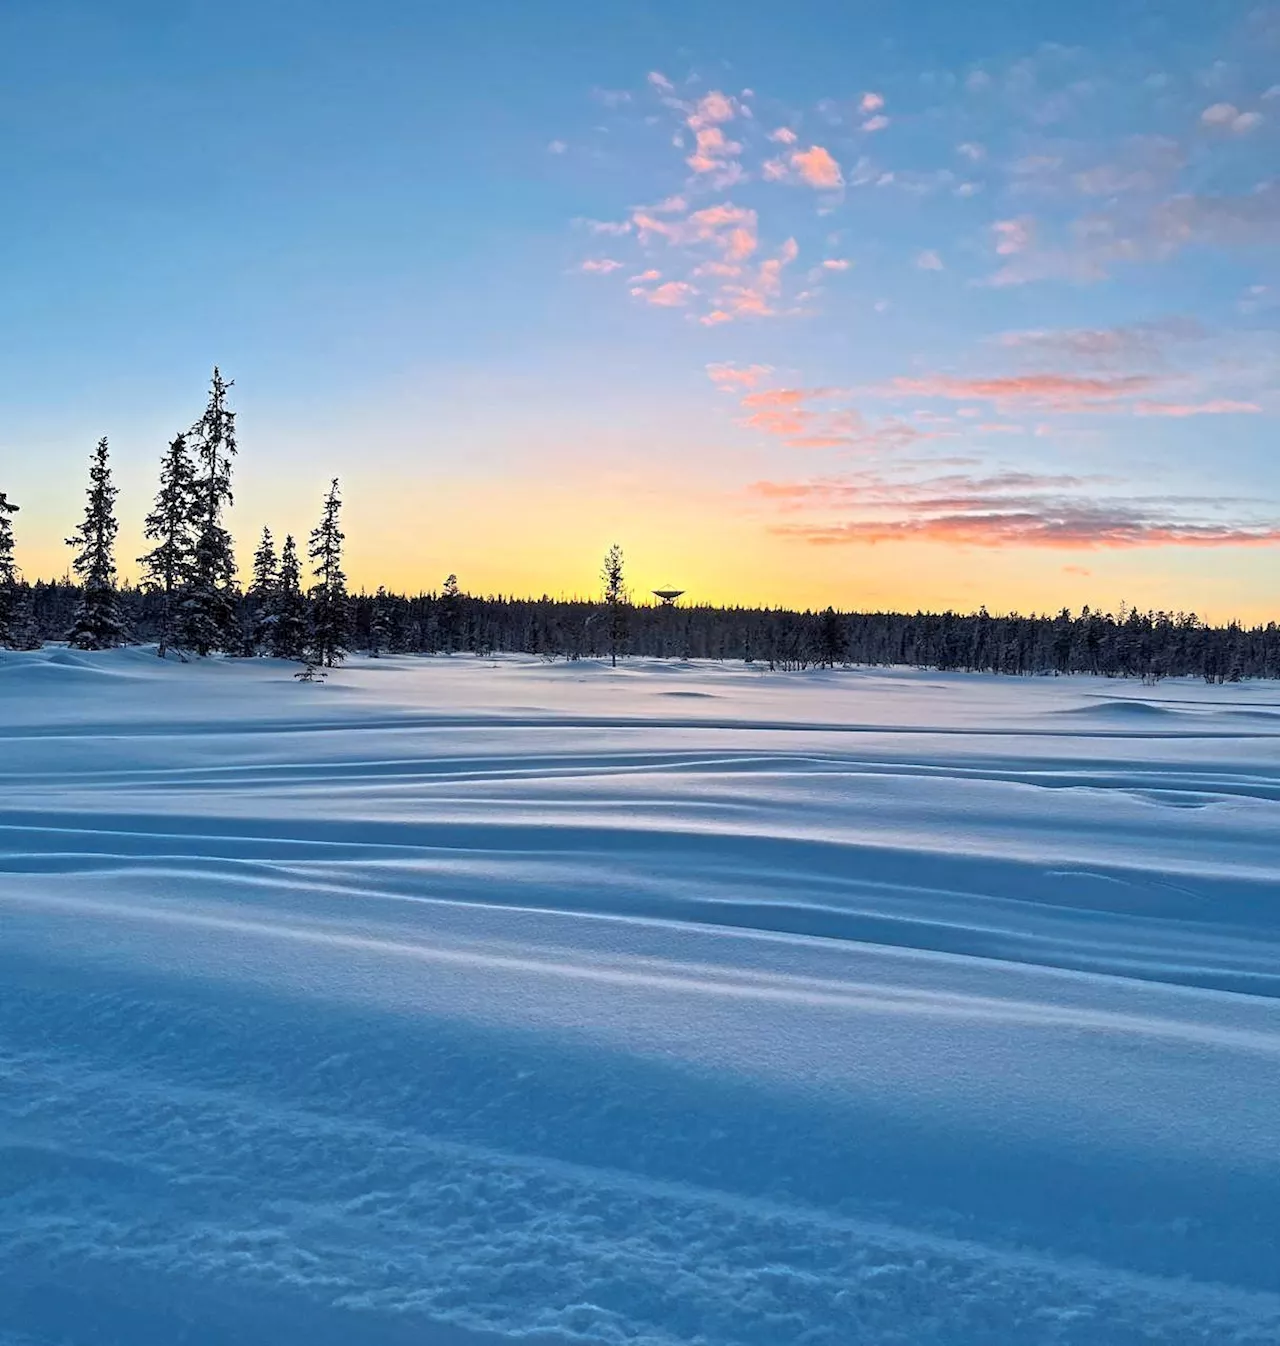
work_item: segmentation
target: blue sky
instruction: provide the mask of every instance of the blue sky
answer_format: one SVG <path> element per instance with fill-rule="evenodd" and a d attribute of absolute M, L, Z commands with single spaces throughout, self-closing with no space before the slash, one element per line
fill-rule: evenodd
<path fill-rule="evenodd" d="M 1255 616 L 1271 612 L 1280 476 L 1274 460 L 1280 281 L 1280 7 L 1233 4 L 602 5 L 589 3 L 81 5 L 16 2 L 0 11 L 0 172 L 6 185 L 0 276 L 0 486 L 22 505 L 19 556 L 28 574 L 60 572 L 88 449 L 108 433 L 121 479 L 126 562 L 165 438 L 193 419 L 212 363 L 236 378 L 243 437 L 235 529 L 247 547 L 260 525 L 304 530 L 330 474 L 344 477 L 356 581 L 431 586 L 452 569 L 475 589 L 588 590 L 605 544 L 622 541 L 642 585 L 674 579 L 706 597 L 824 604 L 1031 607 L 1128 602 Z"/>

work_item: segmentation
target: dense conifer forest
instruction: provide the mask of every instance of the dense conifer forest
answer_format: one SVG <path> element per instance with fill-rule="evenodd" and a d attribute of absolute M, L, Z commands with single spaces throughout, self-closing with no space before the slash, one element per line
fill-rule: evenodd
<path fill-rule="evenodd" d="M 115 499 L 106 438 L 91 453 L 84 519 L 68 541 L 74 552 L 68 579 L 27 581 L 14 563 L 18 505 L 0 491 L 0 646 L 21 649 L 66 639 L 74 648 L 97 649 L 128 643 L 155 643 L 161 656 L 271 656 L 298 662 L 307 676 L 340 663 L 347 653 L 436 655 L 517 652 L 555 659 L 648 657 L 745 661 L 780 671 L 843 665 L 901 666 L 1020 675 L 1080 673 L 1149 679 L 1192 674 L 1214 682 L 1280 676 L 1280 627 L 1210 626 L 1191 614 L 1123 610 L 1117 614 L 1089 610 L 1050 615 L 809 611 L 634 602 L 627 588 L 623 552 L 615 545 L 604 558 L 598 599 L 469 595 L 450 574 L 438 588 L 414 594 L 349 593 L 342 566 L 341 493 L 337 478 L 318 499 L 319 521 L 307 540 L 305 561 L 292 535 L 280 543 L 264 528 L 245 584 L 240 583 L 226 519 L 237 447 L 235 416 L 229 405 L 230 384 L 215 368 L 205 410 L 189 430 L 176 436 L 160 456 L 156 499 L 143 528 L 153 548 L 140 558 L 141 584 L 117 584 Z"/>

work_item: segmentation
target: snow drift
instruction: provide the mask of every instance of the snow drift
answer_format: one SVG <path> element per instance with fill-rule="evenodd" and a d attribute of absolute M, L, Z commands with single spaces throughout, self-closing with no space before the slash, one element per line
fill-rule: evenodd
<path fill-rule="evenodd" d="M 770 676 L 746 667 L 557 665 L 522 659 L 355 661 L 325 685 L 302 686 L 273 661 L 164 664 L 146 650 L 84 653 L 0 653 L 0 1342 L 546 1342 L 751 1344 L 1265 1343 L 1280 1339 L 1280 752 L 1280 689 L 852 672 Z"/>

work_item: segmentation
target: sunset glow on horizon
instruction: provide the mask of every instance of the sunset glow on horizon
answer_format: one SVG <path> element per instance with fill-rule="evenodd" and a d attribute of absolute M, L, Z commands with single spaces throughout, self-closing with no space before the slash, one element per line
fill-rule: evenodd
<path fill-rule="evenodd" d="M 867 8 L 813 2 L 794 13 L 663 3 L 615 8 L 493 1 L 469 7 L 245 5 L 175 15 L 159 3 L 13 5 L 0 16 L 6 207 L 0 400 L 0 486 L 16 504 L 17 559 L 28 579 L 62 575 L 93 443 L 108 435 L 119 486 L 121 575 L 132 579 L 163 446 L 198 415 L 214 362 L 231 378 L 241 438 L 230 524 L 244 566 L 261 528 L 306 535 L 330 477 L 341 477 L 352 586 L 432 590 L 451 572 L 472 593 L 596 595 L 601 555 L 620 542 L 636 597 L 673 582 L 694 602 L 811 607 L 1043 611 L 1131 605 L 1255 622 L 1280 617 L 1280 466 L 1275 458 L 1280 360 L 1280 8 L 1205 4 L 1100 5 Z"/>

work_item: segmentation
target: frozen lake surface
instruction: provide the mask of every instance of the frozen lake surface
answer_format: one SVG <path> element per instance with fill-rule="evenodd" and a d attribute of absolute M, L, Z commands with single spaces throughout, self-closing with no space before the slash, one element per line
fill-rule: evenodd
<path fill-rule="evenodd" d="M 529 659 L 354 659 L 325 685 L 300 685 L 274 661 L 164 664 L 146 650 L 87 653 L 0 653 L 0 1346 L 263 1344 L 485 1346 L 504 1341 L 717 1346 L 1007 1346 L 1265 1343 L 1280 1341 L 1280 686 L 1008 679 L 886 671 L 771 674 L 740 666 L 545 664 Z"/>

